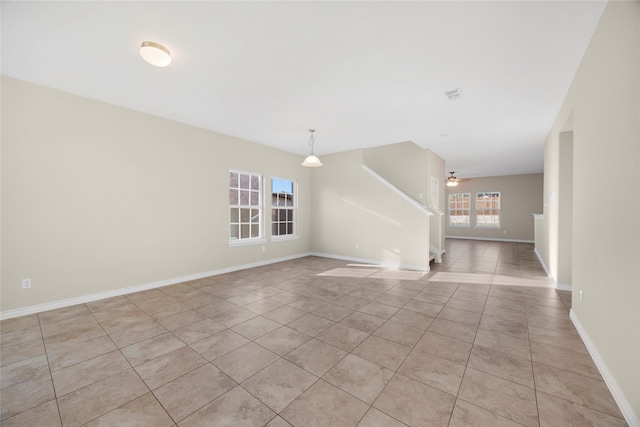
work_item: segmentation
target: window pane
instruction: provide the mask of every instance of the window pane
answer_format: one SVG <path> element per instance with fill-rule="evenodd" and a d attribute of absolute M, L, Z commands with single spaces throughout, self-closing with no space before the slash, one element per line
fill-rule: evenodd
<path fill-rule="evenodd" d="M 280 223 L 279 226 L 279 235 L 286 235 L 287 233 L 286 223 Z"/>
<path fill-rule="evenodd" d="M 277 222 L 278 220 L 278 210 L 276 209 L 272 209 L 272 214 L 271 218 L 272 222 Z"/>
<path fill-rule="evenodd" d="M 278 224 L 276 223 L 272 223 L 272 235 L 277 236 L 278 234 Z"/>
<path fill-rule="evenodd" d="M 245 189 L 249 189 L 250 176 L 245 174 L 240 174 L 240 188 Z"/>
<path fill-rule="evenodd" d="M 252 223 L 256 223 L 259 222 L 260 209 L 251 209 L 251 221 Z"/>
<path fill-rule="evenodd" d="M 230 238 L 231 240 L 235 240 L 239 238 L 239 225 L 235 224 L 237 225 L 232 224 L 231 226 L 230 224 Z"/>
<path fill-rule="evenodd" d="M 250 210 L 248 209 L 240 209 L 240 219 L 242 223 L 248 223 L 250 219 Z"/>
<path fill-rule="evenodd" d="M 239 221 L 239 210 L 236 208 L 231 208 L 230 211 L 230 223 L 238 223 Z"/>
<path fill-rule="evenodd" d="M 252 224 L 251 227 L 251 238 L 255 238 L 260 237 L 259 230 L 259 224 Z"/>
<path fill-rule="evenodd" d="M 240 190 L 240 205 L 245 206 L 249 205 L 249 191 L 247 190 Z"/>
<path fill-rule="evenodd" d="M 249 232 L 249 225 L 247 224 L 241 224 L 241 238 L 243 239 L 248 238 L 250 237 Z"/>
<path fill-rule="evenodd" d="M 287 234 L 292 235 L 293 233 L 293 223 L 287 223 Z"/>
<path fill-rule="evenodd" d="M 293 210 L 289 209 L 288 211 L 287 209 L 287 221 L 288 221 L 292 222 L 293 220 Z"/>
<path fill-rule="evenodd" d="M 234 172 L 230 172 L 229 175 L 229 187 L 232 188 L 237 188 L 238 186 L 238 173 Z"/>
<path fill-rule="evenodd" d="M 257 191 L 251 191 L 250 197 L 250 204 L 253 206 L 258 206 L 259 204 L 259 194 L 261 194 Z"/>
<path fill-rule="evenodd" d="M 260 190 L 260 177 L 258 176 L 252 175 L 251 178 L 251 189 L 254 190 Z"/>
<path fill-rule="evenodd" d="M 238 191 L 234 189 L 230 189 L 229 192 L 229 204 L 232 205 L 238 205 L 239 198 L 238 193 Z"/>

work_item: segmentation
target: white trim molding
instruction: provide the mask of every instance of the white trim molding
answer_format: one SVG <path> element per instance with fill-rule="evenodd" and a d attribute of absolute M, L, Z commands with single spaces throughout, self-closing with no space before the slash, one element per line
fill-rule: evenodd
<path fill-rule="evenodd" d="M 361 164 L 362 168 L 371 175 L 384 185 L 424 213 L 429 216 L 435 215 L 426 205 L 419 202 L 410 196 L 387 180 L 365 165 Z"/>
<path fill-rule="evenodd" d="M 104 292 L 97 293 L 61 300 L 0 312 L 0 320 L 32 314 L 89 302 L 133 293 L 162 287 L 180 283 L 256 267 L 287 261 L 313 255 L 307 252 L 301 254 L 240 265 L 173 278 L 166 279 L 154 282 L 126 287 Z"/>
<path fill-rule="evenodd" d="M 470 240 L 491 241 L 502 242 L 523 243 L 536 243 L 532 240 L 511 239 L 495 238 L 476 237 L 458 236 L 445 236 L 446 239 L 461 239 Z M 482 227 L 484 229 L 491 227 Z"/>
<path fill-rule="evenodd" d="M 555 279 L 551 274 L 548 269 L 542 257 L 539 252 L 537 247 L 534 248 L 534 253 L 535 253 L 548 278 L 549 277 L 552 281 L 555 289 L 563 291 L 572 291 L 572 286 L 571 284 L 567 284 L 557 283 Z"/>
<path fill-rule="evenodd" d="M 549 278 L 552 278 L 552 276 L 547 267 L 540 253 L 539 252 L 537 247 L 534 248 L 534 253 L 535 253 L 537 257 L 545 272 Z M 554 283 L 555 285 L 555 281 L 554 279 Z"/>
<path fill-rule="evenodd" d="M 570 318 L 591 356 L 620 410 L 626 421 L 630 427 L 640 427 L 640 418 L 635 412 L 631 404 L 622 391 L 617 382 L 609 370 L 604 360 L 597 349 L 595 345 L 582 325 L 574 311 L 570 309 Z"/>
<path fill-rule="evenodd" d="M 3 320 L 26 315 L 62 308 L 70 306 L 133 293 L 162 287 L 223 274 L 277 263 L 310 256 L 314 256 L 333 259 L 378 265 L 381 267 L 398 268 L 427 272 L 431 271 L 429 267 L 417 266 L 405 264 L 392 265 L 381 261 L 342 256 L 340 255 L 311 252 L 305 252 L 299 254 L 229 267 L 178 277 L 166 279 L 154 282 L 126 287 L 113 290 L 35 305 L 17 309 L 8 310 L 0 313 L 0 320 Z"/>

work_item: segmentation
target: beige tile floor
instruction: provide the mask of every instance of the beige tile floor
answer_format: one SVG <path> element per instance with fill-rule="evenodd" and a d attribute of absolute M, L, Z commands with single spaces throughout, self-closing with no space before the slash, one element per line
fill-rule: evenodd
<path fill-rule="evenodd" d="M 427 274 L 350 265 L 342 261 L 311 257 L 7 320 L 1 322 L 1 426 L 319 426 L 591 426 L 622 426 L 627 425 L 568 316 L 571 294 L 552 290 L 529 244 L 449 240 L 444 262 Z"/>

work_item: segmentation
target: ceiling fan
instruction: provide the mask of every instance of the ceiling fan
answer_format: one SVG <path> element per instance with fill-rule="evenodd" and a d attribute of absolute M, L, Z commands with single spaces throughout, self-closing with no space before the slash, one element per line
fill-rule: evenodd
<path fill-rule="evenodd" d="M 449 176 L 446 180 L 446 185 L 450 187 L 453 187 L 458 185 L 458 183 L 467 181 L 470 179 L 459 179 L 454 176 L 455 171 L 451 171 Z"/>

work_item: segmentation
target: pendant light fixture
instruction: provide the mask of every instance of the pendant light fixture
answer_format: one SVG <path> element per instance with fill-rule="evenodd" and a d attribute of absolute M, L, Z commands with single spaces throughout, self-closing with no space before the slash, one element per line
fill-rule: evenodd
<path fill-rule="evenodd" d="M 315 134 L 314 136 L 315 129 L 308 129 L 311 134 L 308 144 L 310 148 L 310 155 L 306 157 L 302 165 L 306 167 L 318 167 L 323 166 L 318 157 L 315 156 L 313 148 L 315 143 Z"/>
<path fill-rule="evenodd" d="M 162 45 L 151 41 L 145 41 L 141 44 L 140 53 L 143 59 L 147 62 L 155 66 L 160 67 L 165 67 L 171 64 L 171 58 L 170 53 L 168 49 Z"/>

